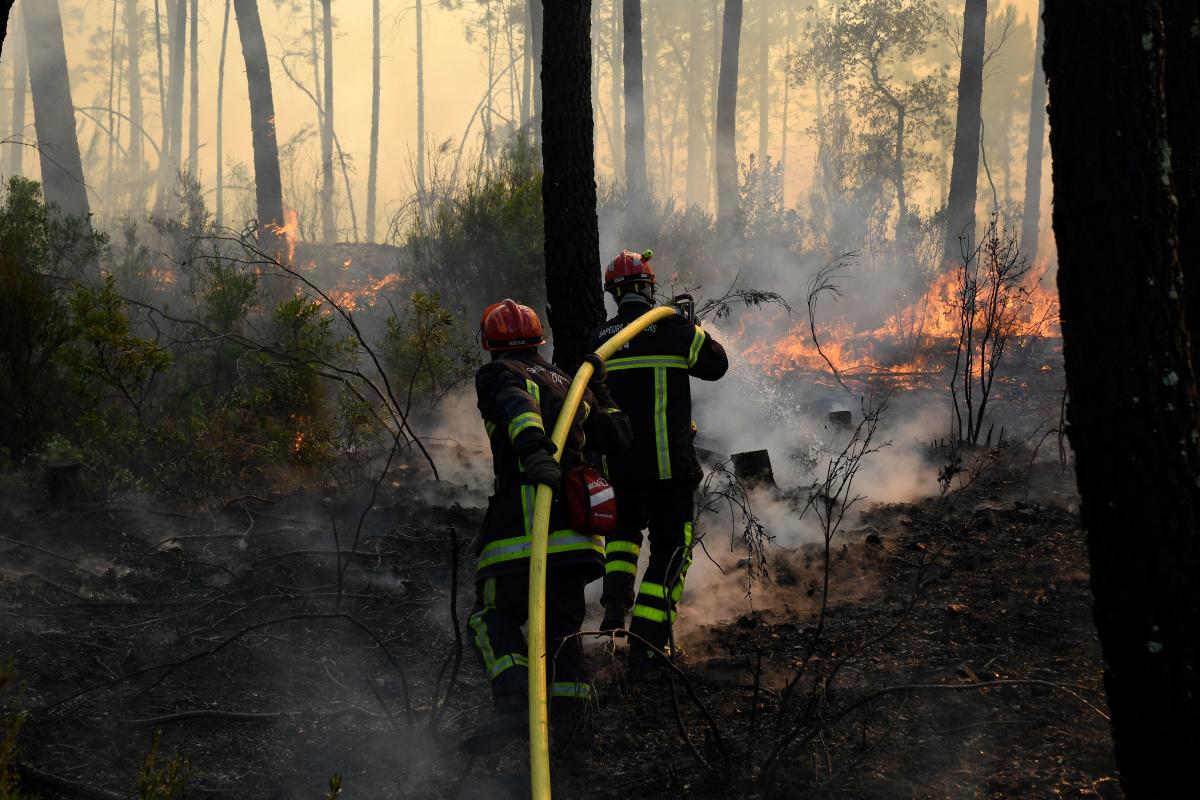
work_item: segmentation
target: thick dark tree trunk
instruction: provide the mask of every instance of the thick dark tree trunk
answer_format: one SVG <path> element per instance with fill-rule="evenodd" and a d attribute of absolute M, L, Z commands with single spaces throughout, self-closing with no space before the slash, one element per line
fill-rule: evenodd
<path fill-rule="evenodd" d="M 333 161 L 334 102 L 333 79 L 333 44 L 331 0 L 322 0 L 323 17 L 322 22 L 323 53 L 324 103 L 321 138 L 322 158 L 321 210 L 322 230 L 322 240 L 326 243 L 335 242 L 337 234 L 333 210 L 333 186 L 334 180 Z"/>
<path fill-rule="evenodd" d="M 375 226 L 377 191 L 381 69 L 380 60 L 380 0 L 372 0 L 372 100 L 367 193 L 366 226 L 366 238 L 369 243 L 375 243 L 376 230 Z"/>
<path fill-rule="evenodd" d="M 225 0 L 225 5 L 221 41 L 221 47 L 218 68 L 218 86 L 216 103 L 216 224 L 220 226 L 224 225 L 224 213 L 223 190 L 224 186 L 223 171 L 223 100 L 225 69 L 230 11 L 231 4 L 230 0 Z"/>
<path fill-rule="evenodd" d="M 591 69 L 590 4 L 545 0 L 541 76 L 543 96 L 542 122 L 543 194 L 548 321 L 554 336 L 553 362 L 573 373 L 588 351 L 590 332 L 605 319 L 600 278 L 596 188 L 594 166 L 593 112 L 590 91 Z"/>
<path fill-rule="evenodd" d="M 706 206 L 708 197 L 707 168 L 705 98 L 704 61 L 702 57 L 703 11 L 699 2 L 694 2 L 690 4 L 689 19 L 690 34 L 688 51 L 687 96 L 688 133 L 687 144 L 687 165 L 685 189 L 685 200 L 688 205 Z"/>
<path fill-rule="evenodd" d="M 743 6 L 742 0 L 726 0 L 724 10 L 719 82 L 717 95 L 716 148 L 717 213 L 719 226 L 727 233 L 733 229 L 736 224 L 738 213 L 738 184 L 736 150 L 736 108 L 740 38 Z"/>
<path fill-rule="evenodd" d="M 1059 256 L 1058 278 L 1068 390 L 1068 433 L 1076 456 L 1082 520 L 1087 533 L 1096 626 L 1102 647 L 1117 762 L 1128 798 L 1186 797 L 1194 793 L 1194 765 L 1200 753 L 1200 581 L 1200 450 L 1196 442 L 1197 400 L 1182 299 L 1185 291 L 1177 246 L 1180 229 L 1195 220 L 1178 220 L 1168 141 L 1167 108 L 1195 98 L 1165 99 L 1163 4 L 1150 0 L 1098 0 L 1083 7 L 1073 0 L 1045 0 L 1045 68 L 1049 83 L 1054 196 L 1053 221 Z M 1104 124 L 1097 125 L 1097 86 L 1104 89 Z"/>
<path fill-rule="evenodd" d="M 1166 35 L 1166 86 L 1168 131 L 1174 187 L 1179 210 L 1179 253 L 1184 277 L 1187 325 L 1191 338 L 1191 354 L 1193 373 L 1200 377 L 1200 102 L 1200 40 L 1196 37 L 1200 27 L 1200 3 L 1195 0 L 1162 0 Z"/>
<path fill-rule="evenodd" d="M 623 66 L 625 127 L 624 136 L 626 185 L 630 206 L 640 206 L 647 197 L 648 187 L 645 148 L 645 117 L 643 79 L 643 57 L 641 11 L 641 0 L 623 0 Z"/>
<path fill-rule="evenodd" d="M 943 257 L 944 263 L 959 263 L 963 249 L 970 253 L 974 246 L 975 210 L 977 194 L 981 123 L 981 109 L 987 0 L 966 0 L 958 88 L 957 114 L 947 213 L 947 227 Z"/>
<path fill-rule="evenodd" d="M 1031 81 L 1030 114 L 1027 138 L 1025 188 L 1020 249 L 1032 263 L 1036 260 L 1039 238 L 1043 155 L 1045 132 L 1046 104 L 1046 76 L 1043 68 L 1042 55 L 1044 47 L 1044 26 L 1039 8 L 1034 65 Z"/>
<path fill-rule="evenodd" d="M 13 62 L 12 130 L 10 135 L 15 138 L 9 154 L 8 171 L 9 176 L 21 174 L 23 166 L 23 159 L 25 144 L 26 112 L 28 79 L 28 49 L 20 20 L 17 16 L 14 26 L 14 41 L 9 43 Z M 6 8 L 11 6 L 11 2 L 6 2 Z"/>
<path fill-rule="evenodd" d="M 58 0 L 39 0 L 22 4 L 29 63 L 29 73 L 44 195 L 47 202 L 56 205 L 60 216 L 77 218 L 88 224 L 89 204 L 79 148 L 62 24 Z"/>
<path fill-rule="evenodd" d="M 132 206 L 135 213 L 140 212 L 144 204 L 144 189 L 142 185 L 144 165 L 143 150 L 144 118 L 141 88 L 140 59 L 141 29 L 137 5 L 137 0 L 126 0 L 125 5 L 126 48 L 128 63 L 128 79 L 130 102 L 129 108 L 130 124 L 130 143 L 128 153 L 128 165 L 130 173 L 130 180 L 133 187 Z"/>
<path fill-rule="evenodd" d="M 267 252 L 274 252 L 276 247 L 274 226 L 282 225 L 284 221 L 276 125 L 268 57 L 256 0 L 233 0 L 246 69 L 251 118 L 257 210 L 260 240 Z"/>
<path fill-rule="evenodd" d="M 190 86 L 189 109 L 189 130 L 188 171 L 194 178 L 198 178 L 199 128 L 199 60 L 198 29 L 199 15 L 198 8 L 199 0 L 191 0 L 190 41 L 189 45 L 190 53 Z"/>

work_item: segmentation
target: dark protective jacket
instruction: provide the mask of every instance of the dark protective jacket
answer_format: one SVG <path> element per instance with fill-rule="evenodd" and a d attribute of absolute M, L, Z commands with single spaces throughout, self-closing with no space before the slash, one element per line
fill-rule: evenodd
<path fill-rule="evenodd" d="M 633 433 L 633 444 L 624 454 L 607 457 L 609 479 L 617 486 L 660 480 L 693 487 L 703 475 L 693 444 L 691 412 L 690 376 L 712 381 L 721 378 L 729 368 L 725 350 L 702 328 L 678 315 L 652 324 L 607 361 L 607 384 L 616 402 L 629 418 Z M 596 332 L 593 344 L 599 346 L 651 308 L 649 302 L 635 295 L 627 295 L 620 304 L 618 313 Z"/>
<path fill-rule="evenodd" d="M 527 571 L 536 487 L 526 479 L 520 459 L 537 450 L 555 451 L 550 436 L 572 380 L 558 368 L 541 358 L 534 348 L 509 352 L 485 365 L 476 374 L 477 403 L 489 437 L 494 466 L 495 493 L 491 496 L 479 539 L 478 577 Z M 608 456 L 626 450 L 630 441 L 630 424 L 601 382 L 585 390 L 580 408 L 571 425 L 560 462 L 564 474 L 583 463 L 582 450 L 585 444 Z M 550 514 L 549 565 L 580 564 L 595 568 L 586 571 L 597 578 L 603 573 L 605 554 L 603 537 L 582 534 L 567 528 L 564 511 L 556 500 Z"/>

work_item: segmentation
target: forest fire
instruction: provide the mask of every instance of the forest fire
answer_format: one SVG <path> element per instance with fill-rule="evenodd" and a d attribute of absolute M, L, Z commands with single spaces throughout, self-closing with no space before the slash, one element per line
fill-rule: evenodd
<path fill-rule="evenodd" d="M 844 380 L 881 381 L 898 388 L 915 388 L 940 381 L 945 371 L 953 366 L 959 343 L 967 332 L 963 312 L 961 274 L 954 270 L 941 275 L 917 301 L 892 310 L 881 325 L 871 328 L 842 315 L 825 322 L 818 316 L 816 327 L 817 345 L 807 322 L 793 322 L 787 334 L 779 338 L 758 338 L 743 350 L 743 357 L 774 377 L 796 372 L 830 374 L 832 366 Z M 1056 293 L 1043 287 L 1040 279 L 1029 275 L 997 301 L 992 334 L 986 331 L 989 310 L 981 296 L 976 301 L 977 316 L 970 328 L 970 340 L 978 347 L 983 338 L 1002 333 L 1009 346 L 1024 350 L 1033 340 L 1053 340 L 1053 350 L 1059 350 L 1058 302 Z"/>
<path fill-rule="evenodd" d="M 287 244 L 287 263 L 290 264 L 294 262 L 299 229 L 299 220 L 297 212 L 290 208 L 285 208 L 284 213 L 285 221 L 283 225 L 274 225 L 269 223 L 263 226 L 283 238 Z"/>
<path fill-rule="evenodd" d="M 382 291 L 404 283 L 405 277 L 395 271 L 380 278 L 375 277 L 369 274 L 365 276 L 365 285 L 352 288 L 340 286 L 330 293 L 333 300 L 346 311 L 352 311 L 375 307 Z"/>

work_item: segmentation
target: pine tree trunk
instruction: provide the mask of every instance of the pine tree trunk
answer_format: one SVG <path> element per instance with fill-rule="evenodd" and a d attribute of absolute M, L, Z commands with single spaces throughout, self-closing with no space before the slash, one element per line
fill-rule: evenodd
<path fill-rule="evenodd" d="M 1162 3 L 1149 0 L 1098 0 L 1083 7 L 1072 0 L 1046 0 L 1044 13 L 1054 194 L 1053 221 L 1059 256 L 1058 280 L 1069 403 L 1067 431 L 1076 456 L 1076 471 L 1091 568 L 1093 612 L 1102 649 L 1116 759 L 1125 793 L 1130 798 L 1187 797 L 1194 793 L 1194 763 L 1200 751 L 1200 636 L 1200 501 L 1196 379 L 1189 363 L 1183 276 L 1177 248 L 1180 229 L 1196 221 L 1179 218 L 1172 181 L 1167 112 L 1177 102 L 1194 102 L 1194 97 L 1168 99 L 1163 92 L 1176 88 L 1165 74 Z M 1103 87 L 1104 125 L 1097 125 L 1097 87 Z"/>
<path fill-rule="evenodd" d="M 573 373 L 588 351 L 590 332 L 605 319 L 601 288 L 594 157 L 593 112 L 590 91 L 591 57 L 590 28 L 590 4 L 544 1 L 544 31 L 541 68 L 544 106 L 542 116 L 544 174 L 542 188 L 544 214 L 548 320 L 554 336 L 554 363 Z"/>
<path fill-rule="evenodd" d="M 977 193 L 981 122 L 981 109 L 987 0 L 966 0 L 958 88 L 957 114 L 947 213 L 947 228 L 942 260 L 948 264 L 960 263 L 962 251 L 970 252 L 974 249 L 975 210 Z"/>
<path fill-rule="evenodd" d="M 225 68 L 231 1 L 225 0 L 225 5 L 221 41 L 221 47 L 218 68 L 218 86 L 216 102 L 216 223 L 218 227 L 224 225 L 223 174 L 223 99 Z"/>
<path fill-rule="evenodd" d="M 611 74 L 610 101 L 612 109 L 613 149 L 613 179 L 616 184 L 624 181 L 625 155 L 624 139 L 623 78 L 623 29 L 621 20 L 623 15 L 623 0 L 612 0 L 611 30 L 612 46 L 610 53 L 610 68 Z"/>
<path fill-rule="evenodd" d="M 198 179 L 199 123 L 199 61 L 198 28 L 199 17 L 198 8 L 199 0 L 191 0 L 190 59 L 189 135 L 188 172 L 194 179 Z"/>
<path fill-rule="evenodd" d="M 79 148 L 62 24 L 58 0 L 40 0 L 22 3 L 29 65 L 29 74 L 44 195 L 47 203 L 55 205 L 60 216 L 76 218 L 89 225 L 89 204 Z"/>
<path fill-rule="evenodd" d="M 416 0 L 416 45 L 417 119 L 417 188 L 419 209 L 423 212 L 427 201 L 425 184 L 426 174 L 425 154 L 426 148 L 425 114 L 424 101 L 423 34 L 422 0 Z"/>
<path fill-rule="evenodd" d="M 783 203 L 787 205 L 787 170 L 788 144 L 790 120 L 790 91 L 791 81 L 788 76 L 785 67 L 783 101 L 780 119 L 781 123 L 781 145 L 779 165 L 780 169 L 780 184 Z M 787 28 L 785 54 L 785 63 L 790 65 L 792 60 L 792 45 L 794 33 L 794 19 L 793 8 L 789 6 L 787 12 Z"/>
<path fill-rule="evenodd" d="M 137 6 L 137 0 L 126 0 L 125 6 L 126 47 L 128 63 L 130 142 L 128 153 L 130 180 L 133 187 L 132 198 L 132 208 L 135 213 L 140 213 L 144 205 L 144 188 L 142 184 L 144 167 L 143 147 L 144 121 L 143 100 L 141 90 L 140 55 L 141 34 L 140 19 Z"/>
<path fill-rule="evenodd" d="M 1200 376 L 1200 105 L 1196 102 L 1200 94 L 1200 52 L 1196 32 L 1200 30 L 1200 4 L 1192 0 L 1162 0 L 1166 36 L 1166 86 L 1168 131 L 1174 187 L 1179 210 L 1179 250 L 1185 286 L 1191 288 L 1185 295 L 1187 324 L 1191 337 L 1191 355 L 1194 375 Z"/>
<path fill-rule="evenodd" d="M 531 36 L 531 18 L 529 14 L 528 4 L 526 4 L 525 12 L 522 16 L 523 33 L 522 40 L 522 74 L 520 120 L 521 127 L 524 131 L 525 126 L 529 124 L 531 110 L 531 98 L 530 94 L 532 77 Z"/>
<path fill-rule="evenodd" d="M 117 64 L 118 60 L 117 37 L 117 26 L 119 7 L 119 0 L 113 0 L 112 7 L 110 30 L 109 74 L 108 83 L 108 145 L 106 166 L 105 183 L 108 193 L 112 195 L 115 166 L 115 149 L 117 142 L 115 131 L 117 99 L 120 93 L 117 87 Z"/>
<path fill-rule="evenodd" d="M 719 227 L 727 234 L 734 230 L 738 215 L 738 184 L 736 150 L 736 108 L 740 38 L 743 6 L 742 0 L 726 0 L 724 10 L 720 70 L 717 98 L 716 146 L 717 213 Z"/>
<path fill-rule="evenodd" d="M 14 20 L 14 41 L 10 42 L 14 73 L 14 79 L 12 102 L 12 130 L 11 135 L 14 139 L 9 155 L 8 172 L 9 176 L 22 174 L 25 143 L 27 138 L 25 134 L 26 121 L 27 88 L 29 83 L 28 68 L 28 49 L 22 23 L 19 16 Z"/>
<path fill-rule="evenodd" d="M 765 203 L 767 178 L 767 156 L 769 136 L 769 121 L 770 61 L 769 57 L 770 41 L 770 0 L 760 0 L 760 37 L 759 46 L 760 76 L 758 97 L 759 105 L 758 157 L 760 203 Z"/>
<path fill-rule="evenodd" d="M 168 110 L 168 104 L 165 73 L 167 65 L 163 58 L 162 43 L 163 39 L 162 30 L 162 15 L 160 0 L 155 0 L 154 32 L 155 36 L 157 74 L 158 81 L 159 117 L 161 130 L 160 134 L 158 171 L 160 178 L 166 162 L 169 158 L 170 118 Z"/>
<path fill-rule="evenodd" d="M 1039 243 L 1040 205 L 1046 110 L 1046 78 L 1043 66 L 1043 54 L 1045 37 L 1042 13 L 1039 9 L 1033 73 L 1031 80 L 1030 112 L 1027 141 L 1024 202 L 1023 208 L 1022 229 L 1020 249 L 1031 263 L 1035 262 Z"/>
<path fill-rule="evenodd" d="M 540 151 L 542 147 L 542 131 L 543 99 L 544 91 L 541 70 L 543 62 L 543 41 L 544 19 L 542 0 L 528 0 L 530 14 L 532 22 L 531 30 L 533 49 L 533 59 L 538 71 L 533 89 L 534 113 L 535 122 L 533 126 L 535 142 L 535 147 Z"/>
<path fill-rule="evenodd" d="M 170 54 L 171 59 L 169 100 L 171 117 L 171 172 L 175 173 L 182 168 L 184 86 L 187 16 L 187 0 L 177 0 L 176 12 L 173 18 L 174 22 L 171 31 Z M 173 174 L 169 182 L 174 183 Z"/>
<path fill-rule="evenodd" d="M 648 194 L 645 146 L 645 115 L 642 67 L 643 63 L 641 13 L 641 0 L 623 0 L 623 74 L 625 125 L 624 134 L 626 187 L 630 206 L 640 205 Z"/>
<path fill-rule="evenodd" d="M 687 167 L 685 189 L 685 200 L 688 205 L 706 206 L 707 202 L 707 157 L 705 145 L 705 95 L 701 41 L 703 34 L 703 12 L 699 4 L 695 2 L 690 5 L 687 92 L 688 137 L 687 142 Z"/>
<path fill-rule="evenodd" d="M 256 0 L 233 0 L 246 69 L 251 119 L 251 129 L 254 160 L 256 199 L 260 241 L 266 253 L 277 252 L 280 247 L 273 226 L 282 225 L 284 220 L 278 148 L 275 125 L 275 115 L 268 56 Z"/>
<path fill-rule="evenodd" d="M 376 216 L 380 98 L 381 67 L 380 62 L 380 0 L 372 0 L 372 97 L 366 216 L 366 238 L 368 243 L 374 243 L 376 234 L 375 220 Z"/>
<path fill-rule="evenodd" d="M 322 179 L 320 199 L 321 205 L 322 239 L 325 243 L 333 243 L 337 236 L 333 208 L 334 175 L 333 154 L 334 108 L 333 75 L 333 44 L 331 0 L 322 0 L 323 75 L 324 79 L 324 112 L 322 116 L 321 150 L 322 162 Z"/>

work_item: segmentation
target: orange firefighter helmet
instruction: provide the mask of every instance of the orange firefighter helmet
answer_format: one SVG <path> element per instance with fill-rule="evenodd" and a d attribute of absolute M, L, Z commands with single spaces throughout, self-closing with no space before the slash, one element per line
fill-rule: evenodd
<path fill-rule="evenodd" d="M 537 315 L 530 307 L 519 304 L 509 298 L 491 305 L 484 311 L 480 321 L 480 329 L 483 347 L 486 351 L 500 351 L 520 349 L 545 344 L 543 327 Z"/>

